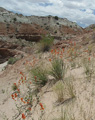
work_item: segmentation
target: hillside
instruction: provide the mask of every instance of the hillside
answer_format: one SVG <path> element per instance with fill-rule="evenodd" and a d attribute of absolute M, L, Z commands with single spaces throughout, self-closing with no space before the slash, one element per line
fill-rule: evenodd
<path fill-rule="evenodd" d="M 6 28 L 6 31 L 3 30 L 2 31 L 0 30 L 1 31 L 0 34 L 3 34 L 4 31 L 6 35 L 6 32 L 7 31 L 10 31 L 9 34 L 19 34 L 17 35 L 27 34 L 32 35 L 34 32 L 34 34 L 38 34 L 38 30 L 41 32 L 40 34 L 44 33 L 42 32 L 41 31 L 44 29 L 44 31 L 48 31 L 46 32 L 56 36 L 61 36 L 63 39 L 67 34 L 67 36 L 72 35 L 78 34 L 82 34 L 85 30 L 79 26 L 74 22 L 72 22 L 65 18 L 64 19 L 62 18 L 58 18 L 56 15 L 55 17 L 53 16 L 39 17 L 41 16 L 24 16 L 20 14 L 16 14 L 6 10 L 2 8 L 1 7 L 0 15 L 0 19 L 1 25 L 0 25 L 2 28 L 3 26 L 5 30 Z M 22 30 L 22 26 L 27 26 L 27 30 L 25 27 L 24 29 L 25 31 L 23 32 L 19 30 Z M 31 31 L 29 34 L 28 31 Z M 24 32 L 27 31 L 27 33 Z M 41 28 L 38 27 L 40 26 Z M 34 31 L 33 33 L 31 32 Z M 42 27 L 42 30 L 41 29 Z"/>

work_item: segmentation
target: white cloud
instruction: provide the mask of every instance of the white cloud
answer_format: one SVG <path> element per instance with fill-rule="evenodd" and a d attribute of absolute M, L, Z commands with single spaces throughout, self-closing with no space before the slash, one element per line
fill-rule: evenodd
<path fill-rule="evenodd" d="M 84 24 L 84 26 L 87 26 L 91 24 L 95 23 L 95 14 L 94 16 L 93 11 L 95 8 L 95 0 L 0 0 L 0 6 L 4 7 L 6 9 L 17 12 L 21 13 L 25 15 L 40 15 L 38 16 L 44 15 L 42 16 L 49 15 L 54 15 L 54 16 L 56 15 L 60 17 L 66 18 L 72 21 L 75 21 L 80 24 Z"/>

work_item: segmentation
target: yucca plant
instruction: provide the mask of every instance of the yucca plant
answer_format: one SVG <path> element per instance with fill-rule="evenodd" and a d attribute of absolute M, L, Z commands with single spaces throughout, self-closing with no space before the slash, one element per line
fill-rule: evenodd
<path fill-rule="evenodd" d="M 62 59 L 57 58 L 56 57 L 52 63 L 52 67 L 50 73 L 56 80 L 62 80 L 64 78 L 66 71 L 66 67 Z"/>

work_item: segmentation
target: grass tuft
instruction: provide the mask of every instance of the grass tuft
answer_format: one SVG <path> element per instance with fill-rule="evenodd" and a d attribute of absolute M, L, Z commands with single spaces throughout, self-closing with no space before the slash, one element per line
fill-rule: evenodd
<path fill-rule="evenodd" d="M 40 40 L 40 51 L 45 52 L 49 51 L 52 45 L 53 45 L 54 39 L 53 37 L 49 36 L 43 36 L 42 40 Z"/>
<path fill-rule="evenodd" d="M 33 81 L 34 84 L 39 87 L 43 87 L 45 84 L 46 86 L 46 84 L 48 80 L 47 74 L 46 70 L 44 70 L 40 67 L 36 67 L 38 68 L 35 68 L 31 70 Z"/>
<path fill-rule="evenodd" d="M 53 60 L 55 61 L 52 62 L 52 68 L 50 72 L 51 75 L 57 80 L 62 80 L 64 78 L 66 71 L 66 67 L 63 61 L 63 60 L 57 58 Z"/>

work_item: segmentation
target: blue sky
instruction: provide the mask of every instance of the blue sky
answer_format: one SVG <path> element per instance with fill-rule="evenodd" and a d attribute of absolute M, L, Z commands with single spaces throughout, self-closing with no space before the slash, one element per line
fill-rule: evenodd
<path fill-rule="evenodd" d="M 45 16 L 49 15 L 58 16 L 62 18 L 66 18 L 70 20 L 71 21 L 76 22 L 83 27 L 85 27 L 91 24 L 94 24 L 95 22 L 95 0 L 0 0 L 0 6 L 3 7 L 8 10 L 13 11 L 17 13 L 21 13 L 25 15 L 30 15 Z"/>

